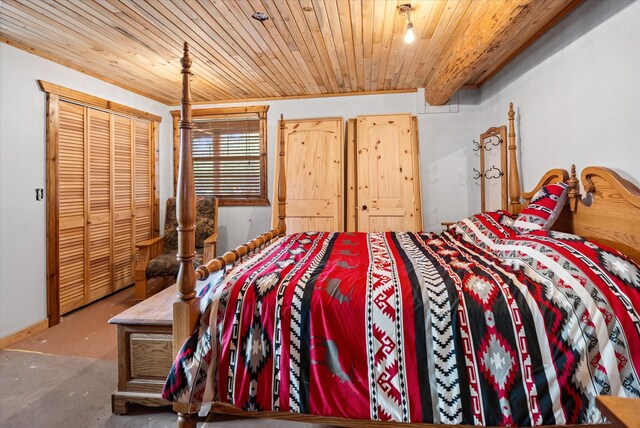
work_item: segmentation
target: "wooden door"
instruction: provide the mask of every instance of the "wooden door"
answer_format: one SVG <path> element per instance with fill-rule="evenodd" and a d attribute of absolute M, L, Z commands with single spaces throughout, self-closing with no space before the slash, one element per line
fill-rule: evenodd
<path fill-rule="evenodd" d="M 59 291 L 59 313 L 66 313 L 85 304 L 85 237 L 86 233 L 85 200 L 86 196 L 85 191 L 85 107 L 65 102 L 59 102 L 59 123 L 57 163 L 58 197 L 60 202 L 57 206 L 58 225 L 58 255 L 57 259 Z"/>
<path fill-rule="evenodd" d="M 133 120 L 134 124 L 134 138 L 133 138 L 134 150 L 134 242 L 139 242 L 153 237 L 152 216 L 153 199 L 152 190 L 152 152 L 150 126 L 148 122 L 137 120 Z"/>
<path fill-rule="evenodd" d="M 413 199 L 414 203 L 415 227 L 414 231 L 423 231 L 422 199 L 421 184 L 420 163 L 419 140 L 417 116 L 411 116 L 411 121 L 412 143 L 413 151 L 412 155 L 413 161 L 413 181 L 414 187 L 413 191 L 414 195 Z"/>
<path fill-rule="evenodd" d="M 344 231 L 344 153 L 343 122 L 342 118 L 325 118 L 321 119 L 297 120 L 286 120 L 284 133 L 287 203 L 287 215 L 286 219 L 287 233 L 293 233 L 301 231 Z"/>
<path fill-rule="evenodd" d="M 357 119 L 350 118 L 347 123 L 346 154 L 346 161 L 347 167 L 346 178 L 347 182 L 346 187 L 346 232 L 352 232 L 358 231 L 357 222 L 357 177 L 356 168 L 357 146 Z"/>
<path fill-rule="evenodd" d="M 366 232 L 385 231 L 418 231 L 421 227 L 421 221 L 416 214 L 418 206 L 421 202 L 416 194 L 416 185 L 420 181 L 414 156 L 417 158 L 417 149 L 412 131 L 412 120 L 409 114 L 362 116 L 358 118 L 357 141 L 357 188 L 358 230 Z"/>
<path fill-rule="evenodd" d="M 103 110 L 110 102 L 50 84 L 49 89 L 61 90 L 62 95 L 47 90 L 47 304 L 50 326 L 59 323 L 60 316 L 133 283 L 134 244 L 138 240 L 145 240 L 157 234 L 157 191 L 155 169 L 157 142 L 157 124 L 149 119 L 161 119 L 147 113 L 113 104 L 127 111 L 117 113 Z M 84 104 L 87 98 L 98 103 L 97 108 Z"/>
<path fill-rule="evenodd" d="M 112 247 L 111 214 L 112 210 L 111 183 L 111 115 L 106 112 L 92 109 L 88 109 L 88 169 L 88 222 L 89 227 L 88 244 L 88 269 L 89 286 L 86 291 L 88 294 L 86 302 L 92 301 L 109 294 L 112 290 Z"/>
<path fill-rule="evenodd" d="M 133 161 L 134 157 L 132 140 L 133 130 L 133 122 L 130 118 L 113 115 L 113 161 L 112 166 L 113 188 L 113 275 L 113 288 L 117 290 L 132 283 L 133 279 L 134 246 L 133 239 L 133 201 Z"/>

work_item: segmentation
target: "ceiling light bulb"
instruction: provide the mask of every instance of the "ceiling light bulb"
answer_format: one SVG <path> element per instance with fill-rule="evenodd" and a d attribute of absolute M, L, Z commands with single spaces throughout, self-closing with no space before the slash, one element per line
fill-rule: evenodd
<path fill-rule="evenodd" d="M 407 26 L 407 30 L 404 36 L 404 39 L 405 43 L 412 43 L 415 39 L 415 35 L 413 29 L 413 25 L 410 21 Z"/>

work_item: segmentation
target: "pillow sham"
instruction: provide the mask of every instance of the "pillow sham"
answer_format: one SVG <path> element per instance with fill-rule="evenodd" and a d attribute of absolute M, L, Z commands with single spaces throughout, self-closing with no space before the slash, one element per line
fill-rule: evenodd
<path fill-rule="evenodd" d="M 561 182 L 543 186 L 534 196 L 526 208 L 522 210 L 515 220 L 514 227 L 519 233 L 525 233 L 540 229 L 548 230 L 557 219 L 566 202 L 569 184 L 565 182 Z"/>

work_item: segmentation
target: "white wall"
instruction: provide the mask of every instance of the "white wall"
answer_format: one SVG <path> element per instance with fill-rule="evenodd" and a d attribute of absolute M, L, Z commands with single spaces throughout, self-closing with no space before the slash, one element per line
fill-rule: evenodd
<path fill-rule="evenodd" d="M 521 174 L 524 190 L 531 189 L 547 169 L 557 167 L 568 169 L 573 162 L 580 171 L 584 166 L 597 165 L 610 167 L 638 185 L 640 178 L 640 2 L 621 0 L 612 1 L 587 0 L 481 88 L 480 121 L 483 127 L 504 122 L 504 114 L 510 100 L 517 106 L 517 131 L 521 160 Z"/>
<path fill-rule="evenodd" d="M 257 102 L 199 105 L 193 108 L 228 107 L 269 104 L 267 116 L 268 187 L 272 206 L 264 207 L 220 207 L 218 253 L 224 252 L 251 239 L 271 228 L 271 207 L 278 201 L 272 193 L 276 158 L 277 125 L 281 114 L 287 119 L 298 119 L 322 117 L 343 117 L 346 126 L 347 119 L 360 115 L 402 113 L 410 113 L 418 116 L 423 199 L 424 230 L 434 229 L 441 230 L 440 222 L 465 216 L 468 211 L 468 183 L 466 167 L 469 162 L 471 142 L 476 129 L 477 109 L 471 105 L 462 105 L 471 99 L 475 103 L 473 96 L 461 96 L 459 113 L 442 113 L 426 114 L 423 91 L 413 93 L 385 94 L 281 100 Z"/>
<path fill-rule="evenodd" d="M 172 192 L 171 170 L 172 166 L 171 119 L 168 106 L 148 99 L 62 66 L 4 44 L 0 43 L 0 338 L 8 335 L 46 318 L 46 202 L 35 200 L 35 188 L 46 188 L 45 162 L 46 150 L 46 130 L 45 126 L 46 96 L 39 88 L 36 80 L 40 79 L 152 113 L 164 117 L 160 127 L 160 169 L 167 172 L 160 174 L 160 197 L 163 202 Z"/>

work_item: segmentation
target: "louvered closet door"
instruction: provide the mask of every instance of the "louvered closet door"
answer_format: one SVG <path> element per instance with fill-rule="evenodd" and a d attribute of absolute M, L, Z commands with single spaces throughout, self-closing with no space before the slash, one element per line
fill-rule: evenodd
<path fill-rule="evenodd" d="M 358 118 L 357 143 L 357 187 L 358 229 L 365 232 L 386 231 L 418 231 L 421 223 L 416 217 L 416 201 L 414 180 L 419 180 L 419 173 L 415 169 L 411 116 L 407 114 L 366 116 Z"/>
<path fill-rule="evenodd" d="M 148 239 L 152 237 L 152 200 L 151 156 L 150 123 L 137 120 L 133 120 L 134 124 L 134 190 L 135 230 L 134 232 L 135 242 L 139 242 Z"/>
<path fill-rule="evenodd" d="M 111 131 L 110 114 L 105 112 L 92 109 L 88 109 L 88 118 L 89 122 L 88 131 L 89 177 L 89 267 L 89 302 L 106 295 L 112 291 L 112 256 L 111 179 L 111 158 L 110 141 Z"/>
<path fill-rule="evenodd" d="M 133 283 L 133 265 L 135 253 L 135 242 L 152 238 L 154 211 L 153 178 L 152 123 L 118 115 L 65 101 L 59 101 L 57 153 L 56 185 L 58 192 L 58 230 L 57 265 L 59 292 L 59 313 L 64 314 Z"/>
<path fill-rule="evenodd" d="M 133 121 L 125 117 L 113 115 L 113 180 L 114 184 L 113 201 L 113 281 L 114 291 L 132 283 L 133 279 L 132 271 L 134 255 L 133 236 L 133 147 L 132 140 L 133 128 Z"/>
<path fill-rule="evenodd" d="M 85 182 L 84 107 L 66 102 L 59 102 L 59 128 L 58 181 L 59 201 L 58 210 L 59 220 L 58 224 L 59 242 L 58 255 L 59 277 L 59 293 L 60 313 L 66 313 L 85 304 L 85 236 L 86 230 L 85 207 Z"/>
<path fill-rule="evenodd" d="M 293 233 L 301 231 L 344 231 L 344 153 L 343 120 L 339 118 L 328 118 L 330 119 L 287 120 L 285 127 L 285 158 L 287 197 L 287 215 L 286 219 L 287 233 Z"/>

